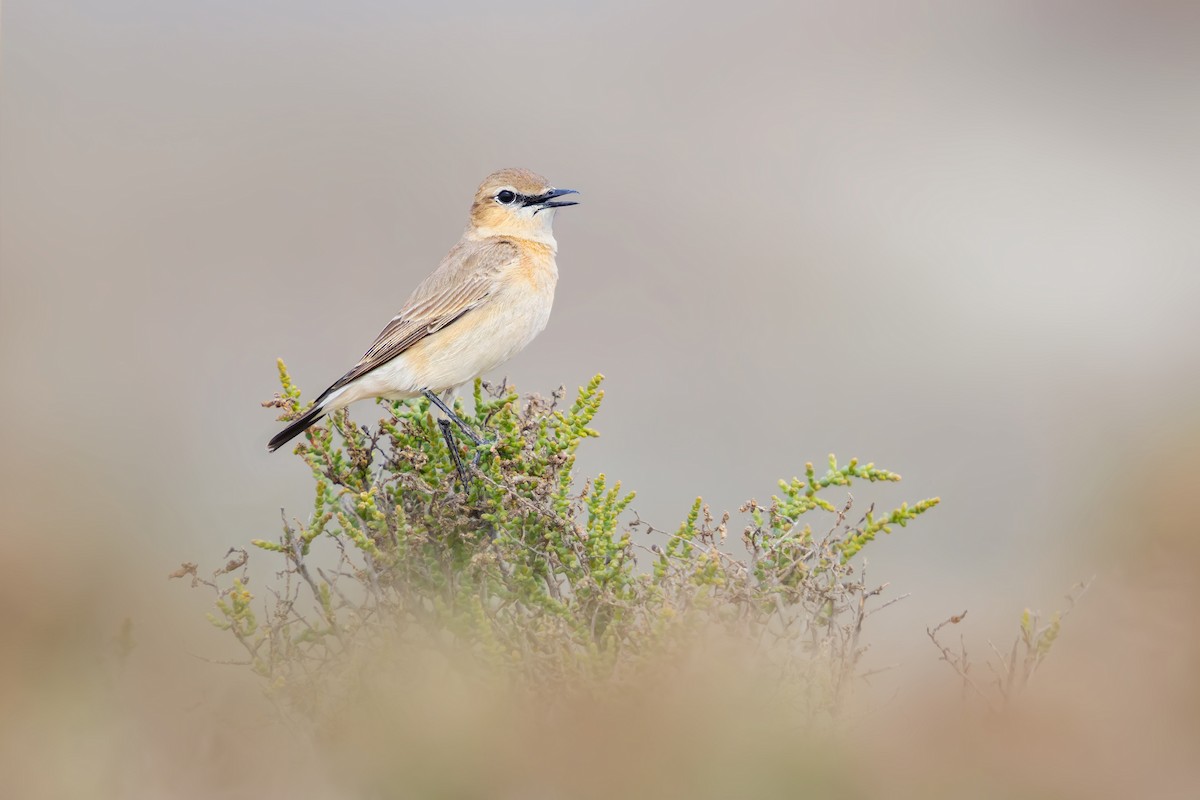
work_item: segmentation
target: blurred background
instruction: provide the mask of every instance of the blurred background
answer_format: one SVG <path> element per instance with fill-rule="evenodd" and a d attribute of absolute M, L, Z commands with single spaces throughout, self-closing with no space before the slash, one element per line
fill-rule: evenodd
<path fill-rule="evenodd" d="M 1061 636 L 1063 686 L 1077 684 L 1075 712 L 1096 696 L 1194 674 L 1197 658 L 1193 504 L 1200 451 L 1200 21 L 1190 3 L 624 3 L 198 2 L 11 0 L 0 17 L 0 349 L 4 599 L 9 616 L 0 711 L 25 722 L 2 733 L 13 756 L 45 731 L 151 729 L 219 690 L 236 699 L 255 692 L 189 654 L 212 655 L 222 646 L 201 615 L 210 599 L 164 579 L 184 559 L 216 567 L 229 546 L 278 535 L 280 507 L 302 515 L 311 501 L 306 467 L 263 446 L 278 424 L 259 404 L 277 390 L 274 360 L 281 355 L 310 397 L 344 372 L 460 234 L 475 185 L 494 168 L 523 165 L 582 192 L 581 205 L 558 214 L 560 284 L 549 329 L 501 373 L 523 391 L 572 388 L 603 371 L 608 395 L 580 464 L 638 489 L 637 512 L 660 527 L 674 527 L 698 493 L 719 510 L 772 494 L 776 481 L 835 451 L 902 473 L 903 484 L 870 490 L 880 505 L 940 495 L 938 510 L 871 548 L 871 576 L 910 596 L 876 619 L 869 658 L 899 688 L 941 673 L 924 627 L 970 608 L 971 636 L 1008 641 L 1023 606 L 1052 612 L 1075 581 L 1096 574 L 1096 584 Z M 82 667 L 106 652 L 126 617 L 132 619 L 147 711 L 115 714 L 68 699 Z M 1195 736 L 1200 694 L 1130 699 L 1176 742 Z M 1115 713 L 1110 734 L 1152 722 Z M 1065 665 L 1093 667 L 1091 682 Z"/>

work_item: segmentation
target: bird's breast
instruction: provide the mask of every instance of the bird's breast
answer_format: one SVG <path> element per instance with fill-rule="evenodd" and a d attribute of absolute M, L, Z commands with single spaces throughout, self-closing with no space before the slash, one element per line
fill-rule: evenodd
<path fill-rule="evenodd" d="M 500 275 L 486 301 L 443 330 L 424 339 L 398 359 L 413 376 L 412 381 L 424 387 L 438 389 L 459 386 L 499 366 L 527 346 L 548 324 L 558 272 L 550 250 L 543 258 L 536 252 L 530 257 L 522 257 Z"/>
<path fill-rule="evenodd" d="M 558 276 L 553 251 L 541 245 L 532 244 L 523 249 L 522 257 L 498 283 L 495 295 L 496 324 L 511 330 L 513 336 L 523 340 L 519 347 L 523 347 L 547 325 L 552 305 Z"/>
<path fill-rule="evenodd" d="M 524 242 L 520 249 L 521 255 L 511 269 L 508 276 L 514 284 L 525 284 L 523 288 L 527 288 L 536 292 L 549 292 L 552 297 L 558 275 L 554 252 L 549 246 L 536 242 Z"/>

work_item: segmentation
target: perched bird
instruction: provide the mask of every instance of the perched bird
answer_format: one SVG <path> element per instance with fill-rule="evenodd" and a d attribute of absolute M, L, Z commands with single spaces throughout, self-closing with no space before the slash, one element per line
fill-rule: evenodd
<path fill-rule="evenodd" d="M 404 399 L 425 395 L 450 418 L 440 420 L 442 431 L 457 461 L 449 426 L 452 419 L 478 446 L 483 440 L 448 408 L 437 394 L 460 386 L 497 367 L 529 344 L 548 322 L 558 275 L 555 259 L 558 246 L 551 230 L 557 208 L 577 204 L 556 199 L 577 191 L 551 187 L 544 177 L 523 169 L 503 169 L 488 176 L 478 188 L 471 208 L 468 227 L 434 272 L 419 285 L 396 316 L 392 318 L 357 364 L 318 397 L 312 408 L 273 437 L 266 448 L 272 452 L 320 420 L 358 400 L 369 398 Z"/>

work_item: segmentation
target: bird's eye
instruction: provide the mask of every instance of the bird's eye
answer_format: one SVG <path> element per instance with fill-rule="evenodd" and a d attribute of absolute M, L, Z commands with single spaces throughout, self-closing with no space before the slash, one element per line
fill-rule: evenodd
<path fill-rule="evenodd" d="M 512 191 L 506 189 L 501 191 L 496 195 L 496 199 L 503 204 L 511 204 L 516 198 L 516 194 Z"/>

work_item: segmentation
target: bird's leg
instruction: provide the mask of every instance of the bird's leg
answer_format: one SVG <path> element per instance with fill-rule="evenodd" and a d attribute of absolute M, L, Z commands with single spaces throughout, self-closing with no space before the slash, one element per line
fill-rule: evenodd
<path fill-rule="evenodd" d="M 478 447 L 484 444 L 484 439 L 477 433 L 464 421 L 435 393 L 428 389 L 424 389 L 422 394 L 443 412 L 450 420 L 454 422 L 467 437 Z"/>
<path fill-rule="evenodd" d="M 448 449 L 457 471 L 464 493 L 468 491 L 468 479 L 465 467 L 459 454 L 451 429 L 451 423 L 449 419 L 444 418 L 437 420 Z"/>

